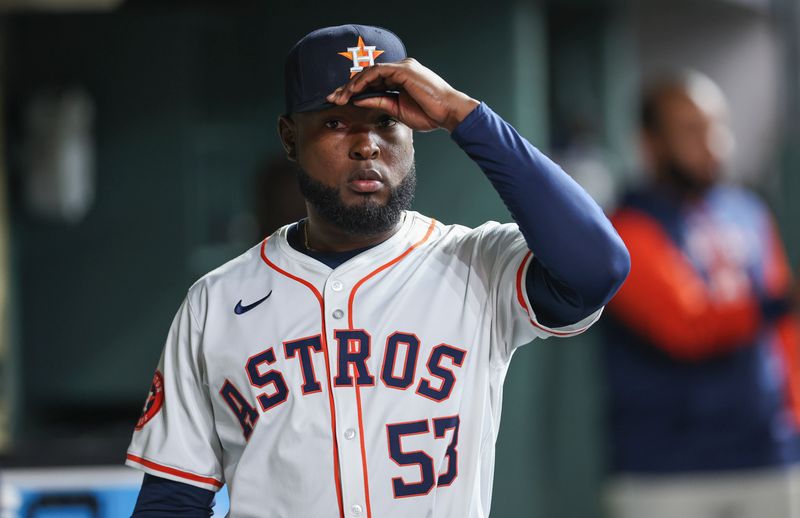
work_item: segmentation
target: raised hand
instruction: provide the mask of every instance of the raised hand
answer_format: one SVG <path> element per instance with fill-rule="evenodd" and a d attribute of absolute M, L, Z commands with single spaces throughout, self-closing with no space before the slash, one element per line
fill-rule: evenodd
<path fill-rule="evenodd" d="M 379 64 L 368 67 L 353 77 L 344 85 L 338 88 L 327 97 L 328 102 L 339 105 L 347 104 L 353 96 L 371 88 L 397 90 L 401 93 L 398 97 L 380 96 L 354 100 L 353 104 L 361 107 L 378 109 L 386 112 L 414 130 L 421 131 L 429 131 L 439 128 L 443 128 L 451 132 L 480 102 L 455 89 L 435 73 L 412 58 L 406 58 L 398 62 Z"/>

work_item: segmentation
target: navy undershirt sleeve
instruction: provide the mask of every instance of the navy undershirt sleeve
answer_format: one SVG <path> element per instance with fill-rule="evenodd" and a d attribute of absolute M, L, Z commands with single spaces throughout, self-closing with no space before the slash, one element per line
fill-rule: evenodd
<path fill-rule="evenodd" d="M 145 474 L 135 507 L 131 518 L 168 518 L 172 517 L 189 518 L 207 518 L 212 515 L 214 492 L 191 485 L 154 476 Z"/>
<path fill-rule="evenodd" d="M 630 257 L 622 241 L 600 208 L 584 190 L 556 164 L 537 149 L 483 102 L 452 131 L 451 137 L 482 169 L 510 211 L 534 256 L 526 277 L 526 289 L 534 312 L 541 323 L 551 327 L 559 327 L 575 323 L 588 316 L 608 302 L 626 278 L 630 268 Z"/>

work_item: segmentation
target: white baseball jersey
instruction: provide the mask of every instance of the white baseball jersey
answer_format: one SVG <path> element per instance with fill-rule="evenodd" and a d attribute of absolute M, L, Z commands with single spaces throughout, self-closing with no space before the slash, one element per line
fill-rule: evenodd
<path fill-rule="evenodd" d="M 489 222 L 475 229 L 440 223 L 411 211 L 404 213 L 401 229 L 386 241 L 332 269 L 289 246 L 286 225 L 262 243 L 200 279 L 190 289 L 172 325 L 144 413 L 128 450 L 127 464 L 153 474 L 215 491 L 228 484 L 231 518 L 486 517 L 489 512 L 503 380 L 515 348 L 535 338 L 580 334 L 599 317 L 601 310 L 571 326 L 552 330 L 538 323 L 526 293 L 524 281 L 531 255 L 517 225 Z"/>

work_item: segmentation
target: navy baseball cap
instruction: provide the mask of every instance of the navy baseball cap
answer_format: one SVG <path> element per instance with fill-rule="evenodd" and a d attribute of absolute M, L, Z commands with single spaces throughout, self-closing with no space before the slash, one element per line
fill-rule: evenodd
<path fill-rule="evenodd" d="M 289 53 L 285 63 L 285 87 L 286 113 L 316 111 L 335 106 L 326 100 L 326 96 L 338 87 L 344 85 L 351 77 L 372 64 L 400 61 L 406 57 L 406 50 L 401 40 L 391 31 L 379 27 L 352 24 L 322 28 L 309 33 L 296 43 Z M 397 91 L 381 90 L 370 90 L 353 97 L 353 99 L 384 95 L 397 95 Z"/>

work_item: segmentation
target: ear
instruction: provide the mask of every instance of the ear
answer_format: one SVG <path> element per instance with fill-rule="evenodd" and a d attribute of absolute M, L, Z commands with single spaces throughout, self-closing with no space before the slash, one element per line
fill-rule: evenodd
<path fill-rule="evenodd" d="M 281 115 L 278 120 L 278 131 L 281 141 L 286 153 L 287 157 L 290 161 L 296 161 L 296 125 L 289 115 Z"/>

